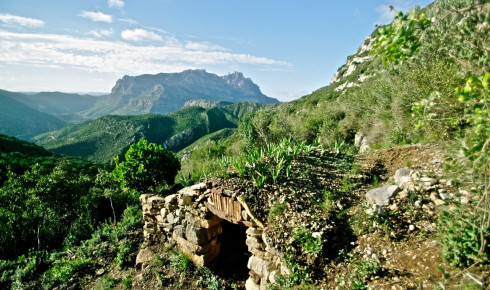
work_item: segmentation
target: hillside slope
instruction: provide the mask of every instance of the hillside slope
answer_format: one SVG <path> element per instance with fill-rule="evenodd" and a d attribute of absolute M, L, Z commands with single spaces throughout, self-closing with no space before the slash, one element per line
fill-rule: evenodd
<path fill-rule="evenodd" d="M 179 151 L 205 135 L 226 128 L 237 128 L 238 120 L 246 114 L 254 111 L 264 106 L 256 103 L 236 103 L 228 106 L 206 109 L 198 107 L 189 107 L 167 115 L 159 115 L 155 114 L 132 116 L 106 116 L 54 132 L 37 136 L 36 141 L 52 152 L 85 158 L 94 161 L 106 163 L 116 156 L 122 155 L 130 145 L 142 139 L 159 144 L 163 144 L 166 148 L 175 152 Z"/>
<path fill-rule="evenodd" d="M 134 115 L 152 113 L 164 114 L 176 111 L 182 108 L 186 101 L 200 99 L 238 102 L 277 103 L 277 99 L 267 97 L 262 93 L 257 85 L 240 73 L 236 73 L 220 77 L 202 70 L 187 70 L 180 73 L 162 73 L 154 75 L 126 76 L 118 80 L 112 90 L 110 95 L 97 102 L 93 108 L 84 112 L 86 116 L 93 118 L 108 114 L 127 115 Z"/>
<path fill-rule="evenodd" d="M 458 128 L 449 126 L 442 120 L 457 119 L 464 115 L 459 104 L 455 104 L 455 89 L 464 86 L 469 76 L 482 77 L 484 73 L 489 71 L 488 59 L 490 54 L 488 46 L 490 32 L 489 3 L 480 4 L 474 1 L 436 1 L 421 10 L 416 7 L 408 15 L 402 15 L 392 24 L 380 28 L 384 31 L 399 31 L 400 36 L 404 30 L 412 36 L 378 38 L 379 31 L 375 31 L 370 35 L 353 55 L 348 57 L 345 65 L 341 66 L 330 84 L 298 100 L 281 104 L 272 110 L 258 112 L 250 123 L 252 140 L 254 135 L 258 135 L 257 143 L 276 141 L 285 136 L 310 142 L 317 142 L 326 146 L 333 146 L 336 142 L 354 145 L 356 135 L 365 144 L 364 148 L 379 148 L 421 142 L 453 139 Z M 405 54 L 389 55 L 390 50 L 383 50 L 382 44 L 391 43 L 384 38 L 391 39 L 393 47 L 398 45 Z M 413 126 L 417 123 L 424 120 L 429 122 L 422 126 Z M 422 111 L 413 111 L 414 106 L 418 106 Z M 416 15 L 422 20 L 411 20 Z M 429 104 L 430 108 L 419 107 Z M 398 40 L 407 42 L 394 43 Z M 393 52 L 397 49 L 390 46 Z"/>
<path fill-rule="evenodd" d="M 20 139 L 29 140 L 33 137 L 39 134 L 50 131 L 57 130 L 66 126 L 65 122 L 49 114 L 41 112 L 26 105 L 11 97 L 15 96 L 22 95 L 3 91 L 0 91 L 0 134 L 11 135 L 15 136 Z"/>

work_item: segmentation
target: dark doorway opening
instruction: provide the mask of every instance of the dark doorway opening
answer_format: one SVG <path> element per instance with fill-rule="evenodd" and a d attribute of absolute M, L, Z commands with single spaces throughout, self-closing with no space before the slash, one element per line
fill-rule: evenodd
<path fill-rule="evenodd" d="M 249 275 L 249 270 L 247 267 L 248 260 L 251 255 L 246 244 L 246 233 L 247 227 L 243 225 L 239 225 L 231 223 L 225 220 L 224 219 L 221 223 L 223 231 L 219 238 L 221 245 L 221 250 L 219 255 L 216 260 L 210 267 L 216 274 L 223 278 L 238 281 L 246 281 Z"/>

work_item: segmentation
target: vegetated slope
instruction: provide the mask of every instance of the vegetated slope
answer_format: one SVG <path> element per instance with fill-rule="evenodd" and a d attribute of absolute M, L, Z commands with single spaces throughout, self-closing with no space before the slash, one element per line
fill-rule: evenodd
<path fill-rule="evenodd" d="M 238 72 L 221 77 L 202 70 L 187 70 L 180 73 L 162 73 L 154 75 L 126 76 L 117 81 L 109 96 L 105 97 L 96 103 L 94 107 L 84 113 L 88 117 L 93 118 L 109 114 L 126 115 L 134 115 L 152 113 L 164 114 L 176 111 L 182 108 L 186 101 L 197 99 L 216 100 L 234 102 L 278 103 L 277 99 L 266 97 L 260 90 L 258 86 Z"/>
<path fill-rule="evenodd" d="M 238 120 L 246 114 L 254 111 L 264 106 L 256 103 L 236 103 L 228 106 L 205 109 L 198 107 L 189 107 L 167 115 L 160 115 L 154 114 L 134 116 L 115 116 L 109 115 L 90 121 L 37 137 L 37 141 L 50 151 L 71 156 L 76 156 L 99 162 L 109 162 L 116 156 L 122 155 L 130 145 L 142 138 L 154 143 L 161 144 L 168 149 L 176 152 L 184 148 L 205 135 L 226 128 L 237 128 Z"/>
<path fill-rule="evenodd" d="M 252 139 L 254 134 L 259 136 L 259 142 L 277 140 L 286 135 L 298 140 L 317 141 L 327 146 L 343 142 L 353 145 L 356 133 L 362 133 L 367 144 L 374 148 L 437 140 L 449 140 L 453 138 L 457 128 L 445 125 L 444 121 L 454 116 L 465 115 L 453 104 L 455 88 L 464 86 L 469 75 L 481 76 L 488 70 L 489 48 L 489 32 L 488 3 L 480 4 L 473 1 L 436 1 L 421 10 L 414 8 L 411 15 L 423 15 L 425 28 L 420 28 L 422 20 L 413 24 L 414 30 L 411 41 L 402 37 L 413 50 L 406 49 L 407 55 L 397 55 L 398 59 L 389 61 L 383 51 L 373 46 L 381 44 L 376 42 L 378 31 L 373 32 L 339 70 L 329 85 L 295 101 L 281 104 L 272 110 L 261 111 L 250 121 Z M 414 114 L 412 107 L 422 103 L 431 105 L 431 117 Z M 430 125 L 416 128 L 414 124 L 423 118 L 430 119 Z M 385 26 L 388 31 L 393 26 Z"/>
<path fill-rule="evenodd" d="M 33 94 L 21 94 L 15 99 L 39 111 L 53 115 L 63 120 L 74 122 L 83 120 L 79 113 L 87 110 L 93 107 L 94 105 L 102 96 L 98 97 L 86 94 L 84 95 L 72 93 L 52 92 L 41 92 Z"/>
<path fill-rule="evenodd" d="M 11 97 L 19 96 L 22 95 L 4 91 L 0 91 L 0 133 L 3 134 L 16 136 L 18 138 L 27 140 L 39 134 L 50 131 L 57 130 L 66 126 L 65 122 L 49 114 L 41 112 L 26 105 Z"/>
<path fill-rule="evenodd" d="M 25 154 L 32 157 L 47 156 L 51 156 L 54 154 L 48 151 L 42 147 L 32 143 L 21 140 L 11 136 L 0 134 L 0 153 L 5 153 L 5 154 L 9 153 L 14 152 Z"/>

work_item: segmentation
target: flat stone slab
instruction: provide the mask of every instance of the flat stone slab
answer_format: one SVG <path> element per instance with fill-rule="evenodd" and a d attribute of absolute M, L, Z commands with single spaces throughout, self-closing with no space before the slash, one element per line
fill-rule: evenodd
<path fill-rule="evenodd" d="M 401 190 L 397 185 L 388 185 L 379 188 L 373 189 L 367 192 L 366 194 L 366 198 L 368 202 L 368 203 L 372 204 L 389 205 L 389 202 L 392 197 Z"/>

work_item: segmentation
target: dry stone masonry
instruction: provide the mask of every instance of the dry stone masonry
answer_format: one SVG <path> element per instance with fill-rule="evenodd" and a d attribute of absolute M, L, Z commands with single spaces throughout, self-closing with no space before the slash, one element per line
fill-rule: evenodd
<path fill-rule="evenodd" d="M 206 266 L 220 256 L 221 244 L 220 236 L 223 232 L 222 221 L 227 221 L 234 224 L 241 224 L 247 226 L 245 242 L 251 255 L 248 261 L 249 278 L 246 282 L 246 289 L 266 289 L 267 285 L 275 282 L 279 274 L 285 275 L 289 273 L 281 252 L 268 242 L 266 234 L 267 229 L 262 222 L 255 217 L 246 203 L 239 198 L 236 193 L 222 189 L 217 183 L 201 183 L 182 189 L 176 193 L 165 196 L 161 196 L 153 194 L 144 194 L 140 196 L 143 212 L 145 245 L 159 243 L 167 240 L 177 245 L 180 250 L 188 256 L 196 266 Z M 140 252 L 143 257 L 147 250 L 144 246 Z M 144 267 L 146 264 L 137 259 L 139 266 Z"/>

